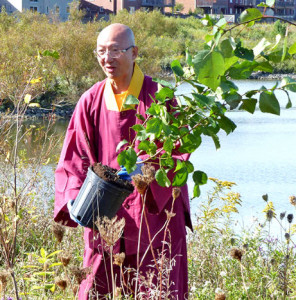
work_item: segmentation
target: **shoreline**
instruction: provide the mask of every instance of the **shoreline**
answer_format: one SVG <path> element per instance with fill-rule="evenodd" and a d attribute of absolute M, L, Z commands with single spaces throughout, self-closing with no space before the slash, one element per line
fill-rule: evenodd
<path fill-rule="evenodd" d="M 69 119 L 72 115 L 76 105 L 77 104 L 73 105 L 68 104 L 63 107 L 41 108 L 32 107 L 28 107 L 24 116 L 26 120 L 45 119 Z M 273 74 L 261 72 L 256 72 L 251 75 L 247 80 L 281 80 L 285 77 L 289 77 L 296 80 L 296 74 L 285 74 L 283 73 Z M 0 112 L 0 116 L 6 118 L 12 119 L 18 117 L 15 113 L 2 110 Z M 168 80 L 173 80 L 172 72 L 167 72 L 161 74 L 160 78 L 164 78 Z"/>

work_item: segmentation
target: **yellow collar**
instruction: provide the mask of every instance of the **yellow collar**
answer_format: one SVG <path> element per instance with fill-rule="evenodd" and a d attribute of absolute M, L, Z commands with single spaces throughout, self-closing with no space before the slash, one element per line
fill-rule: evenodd
<path fill-rule="evenodd" d="M 144 79 L 144 75 L 138 65 L 135 63 L 133 75 L 129 86 L 123 102 L 124 103 L 128 95 L 132 95 L 137 98 L 139 97 L 140 91 L 141 91 Z M 124 109 L 119 110 L 115 96 L 109 79 L 107 79 L 106 82 L 104 92 L 104 96 L 106 105 L 108 110 L 115 111 L 123 111 Z"/>

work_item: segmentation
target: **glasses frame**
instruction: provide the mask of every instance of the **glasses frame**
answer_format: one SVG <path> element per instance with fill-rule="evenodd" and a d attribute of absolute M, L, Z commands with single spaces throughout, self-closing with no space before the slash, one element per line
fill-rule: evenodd
<path fill-rule="evenodd" d="M 93 51 L 96 56 L 100 58 L 103 58 L 108 52 L 108 55 L 112 58 L 119 58 L 121 54 L 125 53 L 130 49 L 135 47 L 135 45 L 132 45 L 130 46 L 125 49 L 117 49 L 118 53 L 118 54 L 114 56 L 115 55 L 110 54 L 115 50 L 105 50 L 104 54 L 100 55 L 97 51 L 98 50 L 95 50 Z"/>

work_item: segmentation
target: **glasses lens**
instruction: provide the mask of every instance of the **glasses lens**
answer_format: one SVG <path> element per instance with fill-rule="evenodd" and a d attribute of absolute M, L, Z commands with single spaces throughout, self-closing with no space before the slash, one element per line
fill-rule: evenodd
<path fill-rule="evenodd" d="M 106 56 L 108 54 L 109 57 L 112 58 L 119 58 L 120 54 L 121 56 L 121 51 L 119 50 L 109 50 L 111 51 L 103 50 L 99 50 L 95 53 L 100 57 L 101 57 L 101 58 Z"/>

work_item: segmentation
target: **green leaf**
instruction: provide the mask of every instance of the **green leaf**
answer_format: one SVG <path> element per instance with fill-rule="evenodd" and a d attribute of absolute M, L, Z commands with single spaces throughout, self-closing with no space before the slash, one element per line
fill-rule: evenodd
<path fill-rule="evenodd" d="M 153 78 L 153 81 L 158 83 L 162 86 L 165 86 L 171 89 L 173 89 L 173 85 L 171 84 L 172 83 L 165 80 L 157 78 Z"/>
<path fill-rule="evenodd" d="M 124 139 L 125 140 L 120 141 L 117 146 L 116 148 L 116 152 L 124 145 L 128 143 L 128 141 Z"/>
<path fill-rule="evenodd" d="M 236 125 L 233 121 L 226 117 L 227 116 L 222 115 L 218 120 L 218 122 L 222 130 L 223 129 L 227 134 L 227 135 L 232 132 L 234 131 L 237 126 Z"/>
<path fill-rule="evenodd" d="M 156 116 L 159 115 L 160 111 L 160 105 L 155 103 L 152 103 L 148 109 L 147 109 L 146 113 L 150 115 Z"/>
<path fill-rule="evenodd" d="M 266 4 L 270 7 L 273 7 L 275 3 L 275 0 L 266 0 Z"/>
<path fill-rule="evenodd" d="M 174 90 L 171 89 L 167 87 L 165 87 L 161 89 L 155 94 L 155 99 L 161 102 L 163 102 L 167 99 L 173 99 L 174 97 Z"/>
<path fill-rule="evenodd" d="M 173 142 L 169 136 L 165 141 L 163 146 L 164 150 L 170 154 L 171 154 L 172 150 L 174 145 Z"/>
<path fill-rule="evenodd" d="M 42 258 L 46 258 L 47 254 L 47 253 L 44 248 L 41 248 L 40 250 L 40 254 Z"/>
<path fill-rule="evenodd" d="M 184 74 L 183 68 L 182 67 L 179 61 L 178 60 L 174 60 L 171 64 L 171 68 L 175 74 L 179 76 L 183 76 Z"/>
<path fill-rule="evenodd" d="M 225 100 L 228 105 L 229 105 L 231 110 L 235 109 L 240 103 L 242 99 L 242 96 L 238 93 L 235 91 L 233 91 L 229 93 L 225 96 Z"/>
<path fill-rule="evenodd" d="M 59 53 L 56 51 L 52 51 L 46 50 L 42 52 L 42 56 L 48 56 L 52 57 L 56 59 L 59 59 L 60 57 Z"/>
<path fill-rule="evenodd" d="M 193 197 L 199 197 L 201 193 L 200 190 L 200 188 L 198 184 L 195 184 L 194 186 L 193 193 Z"/>
<path fill-rule="evenodd" d="M 123 104 L 123 109 L 129 109 L 134 108 L 134 105 L 138 105 L 139 104 L 139 100 L 135 97 L 132 95 L 128 95 L 124 103 Z"/>
<path fill-rule="evenodd" d="M 194 171 L 194 167 L 192 163 L 189 161 L 184 161 L 185 166 L 187 169 L 188 173 L 190 173 Z"/>
<path fill-rule="evenodd" d="M 55 263 L 51 264 L 48 268 L 52 268 L 53 267 L 62 265 L 62 263 L 60 262 Z"/>
<path fill-rule="evenodd" d="M 190 153 L 194 152 L 200 145 L 201 143 L 201 139 L 200 135 L 199 137 L 192 134 L 188 134 L 182 138 L 182 143 L 180 147 L 178 148 L 179 152 L 184 153 Z"/>
<path fill-rule="evenodd" d="M 293 79 L 289 77 L 286 77 L 282 79 L 281 83 L 281 87 L 292 92 L 296 92 L 296 80 Z"/>
<path fill-rule="evenodd" d="M 61 252 L 63 251 L 61 250 L 57 250 L 53 252 L 48 255 L 47 254 L 47 258 L 49 258 L 60 253 Z"/>
<path fill-rule="evenodd" d="M 258 66 L 254 68 L 254 71 L 260 71 L 272 73 L 273 72 L 273 68 L 271 64 L 269 62 L 265 61 L 258 63 Z"/>
<path fill-rule="evenodd" d="M 135 131 L 138 132 L 144 130 L 145 130 L 144 126 L 140 124 L 135 124 L 137 125 L 133 125 L 131 128 Z"/>
<path fill-rule="evenodd" d="M 33 273 L 33 276 L 44 276 L 49 275 L 53 275 L 56 273 L 54 271 L 50 272 L 44 272 L 46 271 L 42 272 L 39 272 Z"/>
<path fill-rule="evenodd" d="M 155 175 L 156 180 L 160 186 L 165 187 L 169 187 L 171 184 L 170 180 L 169 180 L 165 171 L 163 168 L 159 168 L 161 169 L 158 169 Z"/>
<path fill-rule="evenodd" d="M 148 140 L 144 140 L 143 142 L 142 140 L 138 146 L 138 149 L 140 150 L 147 151 L 145 152 L 149 151 L 150 142 Z"/>
<path fill-rule="evenodd" d="M 280 106 L 278 101 L 274 93 L 265 91 L 260 94 L 259 103 L 259 107 L 262 112 L 271 113 L 276 115 L 280 115 Z"/>
<path fill-rule="evenodd" d="M 184 185 L 185 184 L 186 184 L 188 177 L 188 173 L 187 168 L 183 168 L 178 171 L 177 172 L 174 177 L 172 185 L 175 186 L 179 186 L 179 187 Z"/>
<path fill-rule="evenodd" d="M 145 121 L 144 115 L 143 117 L 141 114 L 136 114 L 136 116 L 139 120 L 144 121 Z"/>
<path fill-rule="evenodd" d="M 234 54 L 238 57 L 242 59 L 248 60 L 249 61 L 253 61 L 254 59 L 254 55 L 253 50 L 246 48 L 245 48 L 241 46 L 241 42 L 240 41 L 237 45 L 236 49 L 234 50 Z"/>
<path fill-rule="evenodd" d="M 222 41 L 220 45 L 220 50 L 224 57 L 224 59 L 227 58 L 233 57 L 233 49 L 234 51 L 231 41 L 228 39 L 226 39 Z"/>
<path fill-rule="evenodd" d="M 259 19 L 259 21 L 262 17 L 262 14 L 259 9 L 254 8 L 250 8 L 243 11 L 239 18 L 240 22 L 243 23 L 254 20 L 255 19 Z"/>
<path fill-rule="evenodd" d="M 253 52 L 255 56 L 255 57 L 262 53 L 264 49 L 270 45 L 272 44 L 269 42 L 264 38 L 253 48 Z"/>
<path fill-rule="evenodd" d="M 199 185 L 203 185 L 207 183 L 208 178 L 207 174 L 202 171 L 198 170 L 193 173 L 193 180 L 195 184 Z"/>
<path fill-rule="evenodd" d="M 117 157 L 118 164 L 126 167 L 128 173 L 130 173 L 134 171 L 136 167 L 137 155 L 134 149 L 130 148 L 127 150 L 123 150 L 122 153 L 121 151 Z"/>
<path fill-rule="evenodd" d="M 291 56 L 292 55 L 296 53 L 296 42 L 291 46 L 289 48 L 288 52 Z"/>
<path fill-rule="evenodd" d="M 209 53 L 199 65 L 198 80 L 199 78 L 200 84 L 201 83 L 209 87 L 214 91 L 216 90 L 220 83 L 221 79 L 221 77 L 224 73 L 224 59 L 221 53 L 216 51 Z"/>
<path fill-rule="evenodd" d="M 147 122 L 146 128 L 146 132 L 148 133 L 152 133 L 155 134 L 156 138 L 159 137 L 162 129 L 162 122 L 161 120 L 157 118 L 154 118 L 150 120 Z"/>
<path fill-rule="evenodd" d="M 252 114 L 255 112 L 256 105 L 257 103 L 257 99 L 249 98 L 250 99 L 245 99 L 241 101 L 243 102 L 239 108 L 240 110 L 244 110 Z"/>
<path fill-rule="evenodd" d="M 287 92 L 288 102 L 286 105 L 286 109 L 288 109 L 292 107 L 292 103 L 289 95 Z"/>
<path fill-rule="evenodd" d="M 288 35 L 285 35 L 283 49 L 281 61 L 283 62 L 286 58 L 287 50 L 287 43 Z"/>
<path fill-rule="evenodd" d="M 164 153 L 161 157 L 161 166 L 164 167 L 169 167 L 167 168 L 171 169 L 175 167 L 175 162 L 173 158 L 167 153 Z"/>

